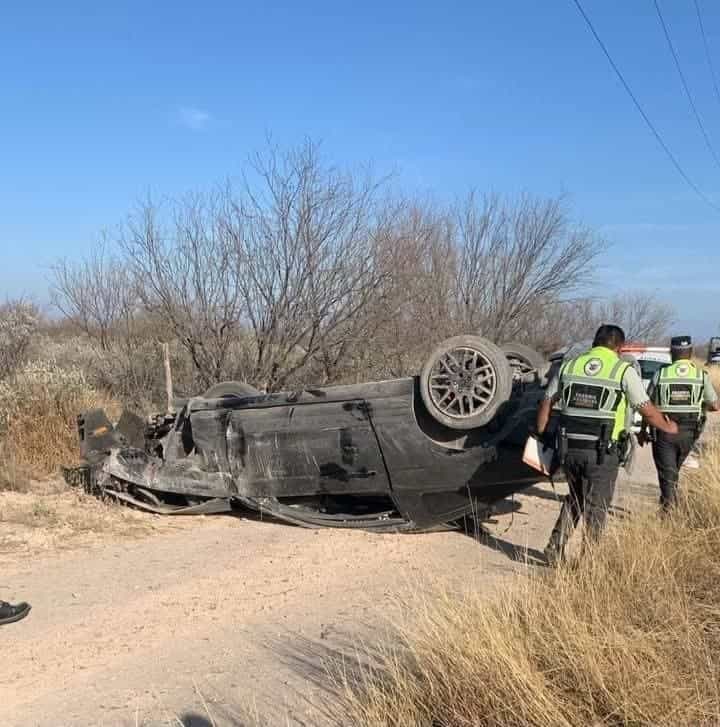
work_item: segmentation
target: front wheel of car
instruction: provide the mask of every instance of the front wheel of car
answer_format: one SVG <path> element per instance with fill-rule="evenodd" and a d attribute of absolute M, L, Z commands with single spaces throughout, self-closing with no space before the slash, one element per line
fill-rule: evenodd
<path fill-rule="evenodd" d="M 444 340 L 432 353 L 423 368 L 420 378 L 420 393 L 427 410 L 436 421 L 450 428 L 464 430 L 483 426 L 490 422 L 504 402 L 510 397 L 512 390 L 512 371 L 504 352 L 492 342 L 479 336 L 463 335 Z"/>

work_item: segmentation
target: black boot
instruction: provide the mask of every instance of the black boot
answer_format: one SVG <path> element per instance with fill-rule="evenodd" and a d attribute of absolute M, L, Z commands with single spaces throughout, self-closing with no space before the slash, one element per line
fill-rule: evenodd
<path fill-rule="evenodd" d="M 548 543 L 543 552 L 548 565 L 554 566 L 565 560 L 565 547 L 574 529 L 575 525 L 572 509 L 572 504 L 567 496 L 564 501 L 557 521 L 550 536 Z"/>
<path fill-rule="evenodd" d="M 22 602 L 15 605 L 0 600 L 0 625 L 7 624 L 19 621 L 26 617 L 30 613 L 31 607 L 28 603 Z"/>
<path fill-rule="evenodd" d="M 546 546 L 543 552 L 548 566 L 554 566 L 564 561 L 565 557 L 565 547 L 564 539 L 560 530 L 558 528 L 554 529 Z"/>

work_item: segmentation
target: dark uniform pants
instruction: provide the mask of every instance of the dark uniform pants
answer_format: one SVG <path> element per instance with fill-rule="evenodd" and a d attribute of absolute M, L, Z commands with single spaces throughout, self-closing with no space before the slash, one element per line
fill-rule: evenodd
<path fill-rule="evenodd" d="M 602 463 L 598 463 L 598 455 L 595 449 L 575 450 L 570 448 L 567 452 L 564 468 L 568 484 L 569 492 L 564 500 L 560 514 L 548 544 L 548 549 L 559 555 L 563 553 L 565 547 L 580 519 L 584 514 L 588 537 L 597 538 L 604 528 L 614 493 L 619 467 L 619 459 L 617 453 L 606 453 Z"/>
<path fill-rule="evenodd" d="M 676 504 L 677 496 L 679 470 L 690 452 L 696 440 L 696 429 L 681 428 L 677 436 L 658 431 L 652 447 L 654 461 L 657 469 L 660 488 L 660 502 L 665 511 Z"/>

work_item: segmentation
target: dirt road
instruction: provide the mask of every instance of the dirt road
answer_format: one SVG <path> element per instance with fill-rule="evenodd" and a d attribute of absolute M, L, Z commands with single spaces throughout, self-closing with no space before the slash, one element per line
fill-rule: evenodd
<path fill-rule="evenodd" d="M 172 530 L 138 539 L 114 539 L 91 549 L 73 550 L 5 564 L 0 577 L 0 593 L 4 599 L 28 599 L 34 607 L 26 621 L 0 629 L 3 668 L 0 672 L 0 723 L 6 726 L 51 725 L 241 725 L 255 711 L 264 724 L 324 724 L 323 705 L 331 704 L 332 695 L 323 664 L 341 652 L 352 653 L 357 639 L 376 639 L 400 601 L 418 599 L 427 583 L 453 588 L 473 587 L 491 592 L 503 578 L 524 568 L 543 547 L 559 508 L 554 492 L 547 485 L 534 487 L 518 498 L 519 511 L 499 516 L 484 544 L 456 531 L 414 535 L 384 535 L 338 530 L 309 530 L 224 516 L 181 520 Z M 640 469 L 641 482 L 653 473 L 647 461 Z M 624 485 L 622 492 L 648 488 Z"/>

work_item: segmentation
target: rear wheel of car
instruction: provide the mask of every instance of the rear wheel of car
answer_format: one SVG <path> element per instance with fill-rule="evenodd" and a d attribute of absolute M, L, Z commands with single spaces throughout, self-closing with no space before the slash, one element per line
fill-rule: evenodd
<path fill-rule="evenodd" d="M 502 350 L 489 340 L 478 336 L 464 335 L 444 340 L 431 354 L 422 371 L 420 379 L 420 391 L 424 404 L 433 419 L 450 428 L 463 430 L 483 426 L 493 418 L 502 404 L 509 398 L 512 390 L 512 371 Z"/>
<path fill-rule="evenodd" d="M 544 356 L 532 348 L 524 344 L 516 342 L 511 342 L 502 344 L 501 349 L 503 350 L 512 370 L 514 378 L 520 379 L 536 371 L 540 374 L 546 365 L 546 360 Z"/>
<path fill-rule="evenodd" d="M 246 383 L 234 381 L 227 381 L 218 383 L 210 387 L 203 395 L 204 398 L 242 397 L 259 395 L 261 392 L 254 387 Z"/>

